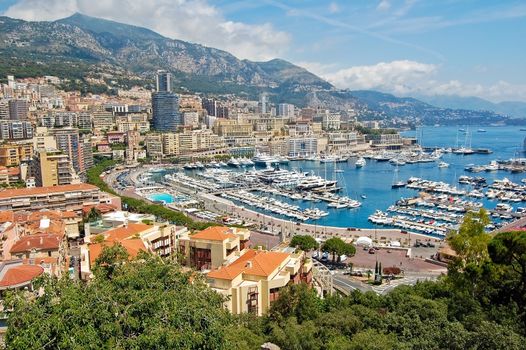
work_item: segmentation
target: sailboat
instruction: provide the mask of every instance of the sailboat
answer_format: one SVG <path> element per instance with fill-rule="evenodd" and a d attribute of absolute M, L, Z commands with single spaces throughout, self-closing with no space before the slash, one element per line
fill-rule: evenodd
<path fill-rule="evenodd" d="M 406 182 L 398 180 L 398 165 L 395 170 L 394 175 L 393 182 L 391 187 L 394 189 L 405 187 L 407 184 Z"/>

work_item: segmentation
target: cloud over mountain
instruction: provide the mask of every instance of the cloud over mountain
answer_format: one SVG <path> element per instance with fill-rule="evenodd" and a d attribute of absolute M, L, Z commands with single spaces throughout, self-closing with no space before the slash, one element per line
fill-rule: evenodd
<path fill-rule="evenodd" d="M 28 20 L 54 20 L 66 17 L 76 12 L 125 23 L 146 27 L 168 37 L 180 39 L 226 50 L 241 58 L 246 58 L 256 60 L 267 60 L 283 55 L 290 41 L 290 37 L 287 33 L 275 30 L 270 23 L 258 24 L 257 25 L 227 20 L 219 9 L 204 0 L 155 0 L 143 1 L 121 0 L 21 0 L 7 9 L 3 15 Z"/>

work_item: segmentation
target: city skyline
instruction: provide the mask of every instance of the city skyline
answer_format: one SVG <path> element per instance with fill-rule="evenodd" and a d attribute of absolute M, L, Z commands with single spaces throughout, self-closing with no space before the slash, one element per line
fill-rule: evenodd
<path fill-rule="evenodd" d="M 526 4 L 517 1 L 493 2 L 468 2 L 448 1 L 439 5 L 428 2 L 406 0 L 347 3 L 343 1 L 324 3 L 314 1 L 292 2 L 267 1 L 253 2 L 223 0 L 219 1 L 183 1 L 140 4 L 122 0 L 99 2 L 79 0 L 62 1 L 8 0 L 0 4 L 0 14 L 30 20 L 52 20 L 68 16 L 77 11 L 89 15 L 150 28 L 168 37 L 195 42 L 226 50 L 241 58 L 256 60 L 266 60 L 277 57 L 287 59 L 321 76 L 340 88 L 377 90 L 391 92 L 399 96 L 442 95 L 478 96 L 494 102 L 509 100 L 526 101 L 526 74 L 522 66 L 526 53 L 520 45 L 516 45 L 526 33 Z"/>

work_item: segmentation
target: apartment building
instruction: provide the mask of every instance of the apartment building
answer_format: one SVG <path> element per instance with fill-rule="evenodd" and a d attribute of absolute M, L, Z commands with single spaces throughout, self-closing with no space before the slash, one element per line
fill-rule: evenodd
<path fill-rule="evenodd" d="M 191 235 L 184 235 L 179 238 L 178 246 L 179 252 L 182 256 L 186 265 L 194 268 L 198 270 L 206 270 L 217 269 L 230 259 L 233 259 L 241 251 L 249 247 L 249 243 L 250 231 L 246 229 L 232 228 L 215 226 Z"/>
<path fill-rule="evenodd" d="M 237 254 L 235 258 L 224 266 L 207 273 L 207 282 L 211 288 L 226 297 L 225 306 L 234 314 L 251 313 L 261 316 L 267 312 L 274 301 L 278 299 L 281 289 L 291 284 L 297 284 L 303 282 L 310 284 L 312 280 L 312 261 L 306 258 L 303 252 L 296 253 L 280 252 L 249 249 Z"/>
<path fill-rule="evenodd" d="M 315 137 L 299 137 L 297 138 L 289 138 L 288 143 L 288 156 L 293 157 L 306 157 L 318 154 L 320 150 L 318 147 L 319 139 Z"/>
<path fill-rule="evenodd" d="M 93 206 L 103 203 L 111 205 L 117 208 L 121 208 L 120 198 L 101 191 L 95 186 L 82 183 L 80 184 L 60 185 L 48 187 L 38 187 L 32 188 L 10 189 L 0 191 L 0 211 L 11 210 L 16 212 L 25 210 L 30 211 L 35 211 L 44 209 L 81 212 L 84 206 Z"/>
<path fill-rule="evenodd" d="M 0 145 L 0 166 L 9 167 L 17 166 L 24 162 L 30 161 L 33 155 L 33 144 L 30 142 L 21 142 L 19 143 L 8 143 Z"/>
<path fill-rule="evenodd" d="M 35 154 L 31 167 L 32 175 L 35 179 L 36 186 L 43 187 L 62 185 L 68 185 L 74 183 L 77 179 L 76 173 L 73 168 L 68 155 L 64 154 L 60 150 L 46 149 L 39 149 Z"/>
<path fill-rule="evenodd" d="M 33 137 L 33 127 L 30 122 L 26 121 L 2 120 L 0 120 L 0 138 L 5 140 L 9 140 L 30 139 Z"/>

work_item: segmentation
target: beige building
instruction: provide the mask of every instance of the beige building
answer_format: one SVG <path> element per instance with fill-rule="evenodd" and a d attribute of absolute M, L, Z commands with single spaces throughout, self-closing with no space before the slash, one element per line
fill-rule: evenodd
<path fill-rule="evenodd" d="M 45 149 L 56 149 L 57 145 L 56 140 L 54 136 L 48 133 L 48 129 L 45 127 L 37 127 L 35 134 L 32 140 L 33 140 L 33 144 L 34 150 Z"/>
<path fill-rule="evenodd" d="M 229 264 L 207 274 L 207 282 L 214 290 L 228 298 L 224 305 L 234 314 L 247 313 L 253 313 L 257 315 L 262 315 L 266 313 L 274 301 L 278 299 L 281 288 L 291 284 L 297 284 L 303 282 L 310 284 L 312 279 L 312 260 L 305 258 L 303 251 L 297 254 L 249 249 L 239 254 Z"/>
<path fill-rule="evenodd" d="M 217 119 L 214 125 L 214 131 L 216 135 L 222 136 L 226 138 L 237 137 L 248 137 L 252 136 L 253 132 L 253 124 L 244 122 L 239 122 L 235 120 L 229 119 Z"/>
<path fill-rule="evenodd" d="M 33 211 L 45 209 L 54 210 L 66 210 L 80 212 L 84 206 L 94 206 L 102 203 L 111 205 L 116 208 L 121 208 L 120 198 L 101 191 L 95 186 L 82 183 L 83 184 L 60 185 L 49 187 L 11 189 L 0 191 L 0 211 L 11 210 L 16 212 L 24 210 Z"/>
<path fill-rule="evenodd" d="M 30 161 L 32 157 L 33 153 L 33 145 L 30 140 L 29 142 L 19 143 L 7 143 L 0 146 L 0 166 L 11 167 L 20 165 L 21 162 L 26 161 Z"/>
<path fill-rule="evenodd" d="M 116 126 L 115 119 L 112 112 L 104 111 L 97 111 L 92 113 L 92 118 L 93 128 L 96 130 L 100 131 L 107 130 L 105 131 L 114 130 L 115 126 Z"/>
<path fill-rule="evenodd" d="M 247 248 L 249 244 L 250 231 L 246 229 L 230 228 L 226 227 L 214 226 L 192 235 L 183 235 L 179 240 L 178 246 L 179 252 L 188 266 L 201 270 L 208 270 L 215 269 L 221 266 L 230 259 L 234 259 L 239 252 Z"/>
<path fill-rule="evenodd" d="M 57 150 L 49 150 L 41 149 L 36 152 L 32 165 L 32 174 L 35 179 L 36 186 L 42 187 L 72 184 L 79 181 L 68 156 Z"/>

